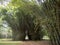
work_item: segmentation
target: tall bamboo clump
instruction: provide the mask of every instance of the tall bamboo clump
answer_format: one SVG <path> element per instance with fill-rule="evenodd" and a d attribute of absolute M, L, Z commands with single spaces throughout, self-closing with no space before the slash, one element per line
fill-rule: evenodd
<path fill-rule="evenodd" d="M 49 36 L 51 40 L 52 45 L 60 45 L 60 38 L 59 40 L 60 36 L 60 27 L 59 29 L 60 25 L 60 2 L 59 4 L 60 1 L 58 0 L 46 0 L 43 4 L 43 10 L 46 16 L 47 20 L 46 28 L 47 26 L 48 28 Z"/>

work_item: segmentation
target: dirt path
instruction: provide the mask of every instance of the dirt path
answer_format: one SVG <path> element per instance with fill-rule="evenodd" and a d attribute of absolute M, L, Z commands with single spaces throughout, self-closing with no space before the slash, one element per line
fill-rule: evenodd
<path fill-rule="evenodd" d="M 24 42 L 19 45 L 51 45 L 50 42 L 51 41 L 24 41 Z"/>

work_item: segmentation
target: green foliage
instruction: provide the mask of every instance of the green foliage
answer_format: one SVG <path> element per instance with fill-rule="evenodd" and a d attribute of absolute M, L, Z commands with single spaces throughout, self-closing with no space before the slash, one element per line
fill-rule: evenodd
<path fill-rule="evenodd" d="M 29 30 L 31 31 L 31 33 L 35 33 L 35 32 L 38 32 L 39 30 L 40 34 L 44 35 L 45 34 L 45 35 L 48 35 L 49 34 L 49 36 L 51 36 L 51 38 L 54 38 L 55 37 L 54 41 L 56 38 L 58 38 L 57 34 L 60 33 L 58 32 L 59 31 L 59 29 L 55 29 L 58 28 L 59 26 L 58 26 L 59 22 L 55 20 L 57 20 L 56 16 L 57 17 L 57 14 L 56 14 L 56 8 L 55 8 L 55 5 L 57 3 L 58 6 L 57 7 L 59 6 L 58 4 L 60 3 L 57 3 L 59 0 L 56 1 L 56 0 L 54 1 L 54 0 L 47 0 L 43 3 L 41 5 L 37 5 L 37 3 L 34 2 L 34 0 L 31 1 L 28 0 L 27 2 L 26 0 L 13 0 L 6 6 L 6 8 L 1 9 L 0 13 L 1 13 L 1 15 L 4 15 L 4 20 L 6 20 L 8 24 L 12 28 L 12 30 L 14 30 L 14 31 L 19 31 L 20 32 L 22 30 L 22 31 Z M 51 36 L 52 33 L 53 33 L 54 30 L 54 34 Z M 58 30 L 57 32 L 56 30 Z M 58 22 L 58 25 L 57 22 Z M 44 27 L 44 26 L 46 26 Z M 41 29 L 43 29 L 41 30 Z M 43 32 L 45 32 L 43 33 Z M 49 32 L 47 33 L 47 32 Z M 43 26 L 43 27 L 42 26 Z M 42 28 L 41 28 L 42 27 Z M 58 33 L 57 33 L 58 32 Z M 56 34 L 56 35 L 55 35 Z M 41 36 L 41 35 L 40 36 Z"/>
<path fill-rule="evenodd" d="M 5 7 L 7 8 L 2 8 L 1 11 L 1 15 L 5 16 L 4 17 L 3 21 L 4 20 L 6 20 L 6 21 L 8 24 L 12 29 L 12 30 L 15 34 L 14 35 L 14 39 L 16 34 L 17 35 L 17 33 L 24 32 L 25 30 L 29 30 L 29 32 L 30 34 L 28 35 L 32 35 L 34 33 L 34 36 L 36 33 L 36 36 L 33 38 L 37 37 L 37 35 L 37 33 L 39 38 L 39 35 L 41 39 L 43 37 L 43 33 L 42 35 L 40 34 L 44 32 L 41 32 L 41 28 L 40 19 L 41 19 L 40 15 L 41 17 L 40 12 L 40 8 L 41 10 L 40 6 L 39 6 L 32 2 L 23 0 L 15 0 L 17 1 L 13 0 Z M 17 38 L 19 36 L 15 37 Z M 32 3 L 33 3 L 33 4 L 32 5 Z M 15 33 L 15 31 L 16 31 L 16 32 Z M 22 34 L 21 33 L 21 35 L 22 35 Z M 32 33 L 32 34 L 31 34 L 31 33 Z"/>

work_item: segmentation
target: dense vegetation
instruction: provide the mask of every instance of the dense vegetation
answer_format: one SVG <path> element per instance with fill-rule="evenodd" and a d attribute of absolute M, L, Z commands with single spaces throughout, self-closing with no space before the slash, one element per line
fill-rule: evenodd
<path fill-rule="evenodd" d="M 52 44 L 53 45 L 59 45 L 60 43 L 60 38 L 59 40 L 60 36 L 60 27 L 59 29 L 60 25 L 60 2 L 59 4 L 60 1 L 58 0 L 44 0 L 43 2 L 39 2 L 39 0 L 37 1 L 40 3 L 35 3 L 37 2 L 33 0 L 31 1 L 27 0 L 29 1 L 25 0 L 12 0 L 5 8 L 1 8 L 0 11 L 1 15 L 0 13 L 1 18 L 3 15 L 3 20 L 7 22 L 5 23 L 9 24 L 7 25 L 11 27 L 13 35 L 13 40 L 25 40 L 26 30 L 27 30 L 29 38 L 29 40 L 41 40 L 44 35 L 44 34 L 49 36 L 51 40 Z"/>

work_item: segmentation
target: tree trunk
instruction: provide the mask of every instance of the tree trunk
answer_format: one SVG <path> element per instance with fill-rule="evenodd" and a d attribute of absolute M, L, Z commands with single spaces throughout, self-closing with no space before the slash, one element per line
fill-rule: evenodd
<path fill-rule="evenodd" d="M 14 42 L 15 41 L 24 41 L 25 39 L 25 32 L 23 31 L 24 32 L 18 31 L 14 31 L 13 29 L 12 33 L 13 37 L 12 36 Z"/>
<path fill-rule="evenodd" d="M 28 35 L 29 39 L 33 41 L 40 40 L 41 40 L 43 36 L 40 30 L 40 33 L 39 31 L 35 32 L 36 31 L 30 31 Z"/>

